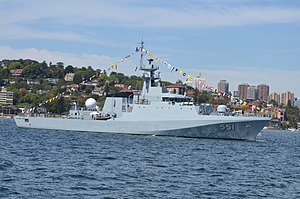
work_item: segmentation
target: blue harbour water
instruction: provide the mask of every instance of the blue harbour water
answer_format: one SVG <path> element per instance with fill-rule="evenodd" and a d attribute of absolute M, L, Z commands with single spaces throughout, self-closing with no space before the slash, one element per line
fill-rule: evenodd
<path fill-rule="evenodd" d="M 263 131 L 262 135 L 254 142 L 226 140 L 174 138 L 168 137 L 141 136 L 110 134 L 27 129 L 20 129 L 16 127 L 12 119 L 0 119 L 0 198 L 300 198 L 300 132 L 278 131 Z"/>

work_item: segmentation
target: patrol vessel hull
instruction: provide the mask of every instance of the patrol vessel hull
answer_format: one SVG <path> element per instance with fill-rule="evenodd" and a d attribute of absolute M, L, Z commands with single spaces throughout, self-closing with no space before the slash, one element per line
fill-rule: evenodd
<path fill-rule="evenodd" d="M 257 135 L 269 121 L 269 118 L 257 117 L 239 117 L 217 116 L 213 116 L 199 115 L 197 119 L 191 120 L 169 120 L 165 119 L 146 121 L 128 121 L 117 118 L 113 120 L 86 120 L 62 118 L 38 117 L 32 117 L 18 116 L 14 117 L 15 122 L 18 127 L 57 130 L 80 131 L 107 133 L 114 133 L 131 134 L 146 135 L 169 136 L 199 138 L 237 139 L 244 140 L 256 140 Z"/>

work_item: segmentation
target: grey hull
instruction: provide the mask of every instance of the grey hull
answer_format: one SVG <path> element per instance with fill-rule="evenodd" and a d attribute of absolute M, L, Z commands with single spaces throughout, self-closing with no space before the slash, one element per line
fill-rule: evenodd
<path fill-rule="evenodd" d="M 110 120 L 106 121 L 92 120 L 69 119 L 57 118 L 27 117 L 17 116 L 14 119 L 18 127 L 27 128 L 47 129 L 58 130 L 81 131 L 112 133 L 139 134 L 150 135 L 183 137 L 202 138 L 236 139 L 247 140 L 255 140 L 257 135 L 261 130 L 268 123 L 269 119 L 267 118 L 256 118 L 252 119 L 244 117 L 238 118 L 223 117 L 203 116 L 203 120 L 178 120 L 174 121 L 170 120 L 159 121 L 130 121 Z"/>
<path fill-rule="evenodd" d="M 234 125 L 235 128 L 230 130 L 223 129 L 219 126 L 221 125 L 225 125 L 229 123 L 227 123 L 222 123 L 196 127 L 186 128 L 175 130 L 164 131 L 158 132 L 158 134 L 156 135 L 169 136 L 185 137 L 194 138 L 205 138 L 226 139 L 249 140 L 253 141 L 256 140 L 256 137 L 259 132 L 266 126 L 267 122 L 263 121 L 253 121 L 251 122 L 240 122 L 230 123 L 229 124 L 230 126 Z"/>

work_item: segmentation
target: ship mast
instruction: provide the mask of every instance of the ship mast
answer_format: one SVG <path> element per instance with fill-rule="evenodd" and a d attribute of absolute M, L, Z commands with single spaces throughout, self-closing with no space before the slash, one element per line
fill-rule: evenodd
<path fill-rule="evenodd" d="M 157 79 L 158 80 L 160 79 L 159 74 L 156 74 L 155 71 L 159 69 L 158 68 L 154 63 L 155 62 L 153 58 L 148 59 L 148 64 L 144 65 L 143 62 L 143 57 L 145 52 L 143 39 L 141 42 L 140 52 L 141 50 L 140 65 L 140 70 L 143 71 L 143 75 L 142 76 L 144 80 L 144 83 L 142 93 L 142 97 L 145 98 L 150 94 L 150 89 L 153 87 L 160 87 L 160 83 L 159 80 L 157 83 Z"/>
<path fill-rule="evenodd" d="M 144 43 L 142 38 L 140 50 L 141 51 L 140 64 L 140 70 L 143 66 L 143 62 L 144 48 Z"/>

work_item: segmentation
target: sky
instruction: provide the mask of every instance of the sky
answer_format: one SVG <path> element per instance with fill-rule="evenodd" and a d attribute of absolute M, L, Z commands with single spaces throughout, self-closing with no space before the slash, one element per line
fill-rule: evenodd
<path fill-rule="evenodd" d="M 145 49 L 160 58 L 194 77 L 200 74 L 208 84 L 217 87 L 218 81 L 224 79 L 229 82 L 231 91 L 237 90 L 237 84 L 248 83 L 255 86 L 259 84 L 269 84 L 271 92 L 281 93 L 287 91 L 294 92 L 296 97 L 300 97 L 300 1 L 296 0 L 173 0 L 153 0 L 149 1 L 133 0 L 63 0 L 0 0 L 0 60 L 7 59 L 31 59 L 55 63 L 60 62 L 78 67 L 91 66 L 95 69 L 106 69 L 134 51 L 142 39 L 145 43 Z M 115 72 L 121 72 L 127 75 L 139 75 L 140 71 L 135 71 L 137 64 L 137 57 L 131 56 L 131 58 L 120 64 Z M 162 79 L 173 82 L 179 79 L 183 82 L 186 78 L 162 65 L 160 67 Z"/>

